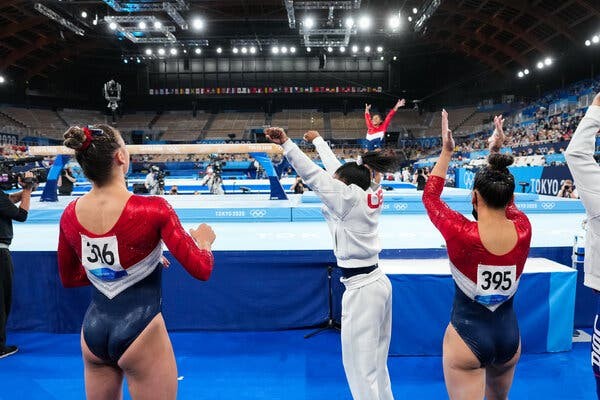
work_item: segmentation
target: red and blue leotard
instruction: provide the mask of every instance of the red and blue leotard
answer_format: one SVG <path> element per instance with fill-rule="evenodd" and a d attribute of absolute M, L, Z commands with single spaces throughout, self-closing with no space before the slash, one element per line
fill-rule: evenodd
<path fill-rule="evenodd" d="M 116 363 L 123 353 L 148 324 L 161 311 L 161 269 L 160 265 L 163 241 L 175 257 L 190 274 L 199 280 L 208 280 L 212 270 L 214 261 L 211 251 L 200 249 L 192 238 L 184 230 L 175 212 L 165 199 L 158 197 L 145 197 L 133 195 L 128 200 L 117 222 L 109 231 L 101 235 L 90 232 L 79 223 L 75 211 L 76 201 L 69 204 L 61 217 L 58 256 L 59 275 L 65 288 L 93 284 L 92 301 L 86 313 L 82 331 L 87 345 L 96 356 L 108 362 Z"/>
<path fill-rule="evenodd" d="M 512 308 L 512 304 L 529 251 L 531 238 L 531 225 L 525 214 L 518 210 L 513 201 L 506 208 L 506 217 L 514 223 L 518 238 L 515 247 L 505 255 L 495 255 L 486 250 L 480 238 L 477 223 L 469 220 L 461 214 L 451 209 L 440 197 L 446 180 L 437 176 L 430 176 L 423 194 L 423 201 L 429 217 L 445 239 L 452 273 L 457 288 L 452 315 L 452 324 L 483 365 L 504 363 L 512 358 L 518 349 L 519 341 L 518 325 Z"/>

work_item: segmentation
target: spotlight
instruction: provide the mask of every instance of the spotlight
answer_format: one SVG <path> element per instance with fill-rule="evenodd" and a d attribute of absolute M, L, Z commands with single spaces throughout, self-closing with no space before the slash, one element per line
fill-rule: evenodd
<path fill-rule="evenodd" d="M 344 46 L 341 46 L 339 49 L 341 53 L 345 53 L 346 49 Z"/>
<path fill-rule="evenodd" d="M 145 54 L 149 56 L 152 55 L 152 49 L 148 48 L 145 50 Z"/>
<path fill-rule="evenodd" d="M 170 54 L 174 56 L 177 55 L 178 52 L 177 49 L 173 48 L 170 49 Z"/>
<path fill-rule="evenodd" d="M 600 36 L 596 35 L 592 37 L 592 41 L 595 45 L 596 44 L 600 42 Z"/>
<path fill-rule="evenodd" d="M 117 28 L 117 24 L 114 22 L 110 22 L 109 27 L 112 30 L 116 30 Z"/>
<path fill-rule="evenodd" d="M 291 47 L 290 48 L 290 53 L 294 54 L 296 52 L 296 48 L 293 46 Z"/>
<path fill-rule="evenodd" d="M 201 50 L 200 48 L 196 48 L 195 50 L 195 54 L 200 55 L 202 51 Z"/>
<path fill-rule="evenodd" d="M 139 57 L 137 59 L 136 57 L 136 61 L 139 65 L 141 62 L 141 61 Z"/>
<path fill-rule="evenodd" d="M 271 48 L 273 54 L 278 54 L 279 52 L 279 48 L 277 46 L 273 46 L 272 49 Z"/>
<path fill-rule="evenodd" d="M 394 56 L 393 59 L 395 62 L 397 60 L 397 56 Z"/>
<path fill-rule="evenodd" d="M 138 25 L 138 26 L 141 30 L 145 30 L 147 27 L 147 25 L 145 21 L 140 21 Z"/>
<path fill-rule="evenodd" d="M 585 46 L 589 46 L 588 47 L 592 45 L 590 44 L 592 44 L 590 40 L 589 39 L 585 41 Z"/>
<path fill-rule="evenodd" d="M 547 67 L 548 66 L 552 65 L 553 61 L 550 57 L 546 57 L 548 58 L 545 58 L 544 63 Z"/>
<path fill-rule="evenodd" d="M 256 47 L 252 46 L 251 48 L 250 46 L 250 52 L 251 54 L 255 54 L 256 52 Z"/>
<path fill-rule="evenodd" d="M 380 59 L 382 62 L 384 60 L 384 56 L 381 56 Z"/>
<path fill-rule="evenodd" d="M 369 30 L 371 26 L 372 22 L 371 18 L 370 17 L 365 15 L 366 16 L 361 16 L 358 22 L 359 28 L 364 31 Z"/>
<path fill-rule="evenodd" d="M 183 52 L 185 54 L 187 54 L 187 49 L 184 49 Z"/>
<path fill-rule="evenodd" d="M 544 67 L 544 63 L 541 61 L 537 63 L 537 68 L 539 69 L 543 69 Z"/>
<path fill-rule="evenodd" d="M 219 46 L 216 50 L 217 53 L 220 54 L 222 53 L 222 48 L 220 47 Z"/>
<path fill-rule="evenodd" d="M 238 49 L 237 47 L 234 47 L 232 50 L 233 53 L 236 54 L 237 54 L 239 50 Z"/>
<path fill-rule="evenodd" d="M 128 64 L 128 60 L 126 59 L 124 59 L 123 62 L 124 64 Z"/>
<path fill-rule="evenodd" d="M 413 19 L 412 16 L 409 16 L 408 19 L 409 22 L 412 22 Z"/>
<path fill-rule="evenodd" d="M 369 46 L 365 46 L 364 51 L 366 53 L 370 53 L 371 49 L 371 47 Z"/>
<path fill-rule="evenodd" d="M 198 30 L 202 30 L 204 27 L 204 22 L 202 19 L 198 18 L 194 18 L 192 21 L 192 25 L 193 29 Z"/>
<path fill-rule="evenodd" d="M 93 25 L 96 26 L 98 25 L 99 19 L 96 13 L 94 20 L 92 22 Z"/>
<path fill-rule="evenodd" d="M 347 17 L 345 21 L 345 25 L 347 29 L 351 29 L 354 26 L 355 22 L 353 18 L 351 17 Z"/>
<path fill-rule="evenodd" d="M 357 45 L 353 45 L 352 48 L 352 53 L 357 53 L 358 51 L 358 47 Z"/>
<path fill-rule="evenodd" d="M 417 8 L 413 8 L 412 10 L 413 14 L 417 14 L 418 13 L 418 9 Z"/>
<path fill-rule="evenodd" d="M 530 72 L 529 69 L 526 69 L 523 71 L 525 75 L 529 75 Z"/>
<path fill-rule="evenodd" d="M 241 53 L 243 54 L 247 54 L 248 51 L 246 47 L 242 47 L 241 49 Z"/>
<path fill-rule="evenodd" d="M 523 78 L 525 76 L 523 71 L 519 71 L 517 75 L 519 79 L 520 78 Z"/>
<path fill-rule="evenodd" d="M 303 22 L 303 26 L 307 29 L 312 29 L 315 25 L 315 21 L 312 17 L 308 16 L 310 17 L 306 17 Z"/>
<path fill-rule="evenodd" d="M 327 50 L 329 53 L 333 52 L 333 49 L 330 45 L 327 49 Z"/>
<path fill-rule="evenodd" d="M 282 54 L 286 54 L 288 49 L 286 48 L 288 47 L 282 46 L 280 50 Z"/>
<path fill-rule="evenodd" d="M 160 56 L 164 56 L 165 54 L 165 50 L 164 48 L 160 48 L 158 49 L 158 53 Z"/>
<path fill-rule="evenodd" d="M 162 28 L 162 23 L 159 21 L 155 21 L 153 27 L 154 25 L 154 28 L 158 30 Z"/>
<path fill-rule="evenodd" d="M 0 84 L 2 84 L 6 82 L 6 79 L 4 78 L 5 77 L 0 75 Z"/>
<path fill-rule="evenodd" d="M 81 13 L 81 17 L 85 19 L 86 17 L 87 19 L 88 15 L 86 11 L 82 11 Z"/>
<path fill-rule="evenodd" d="M 306 50 L 307 52 L 311 52 L 311 48 L 309 47 L 307 47 Z"/>
<path fill-rule="evenodd" d="M 377 48 L 377 52 L 380 53 L 384 52 L 383 51 L 383 47 L 382 46 L 378 46 Z"/>
<path fill-rule="evenodd" d="M 394 15 L 389 18 L 388 23 L 389 27 L 393 30 L 395 30 L 399 28 L 401 23 L 399 15 Z"/>

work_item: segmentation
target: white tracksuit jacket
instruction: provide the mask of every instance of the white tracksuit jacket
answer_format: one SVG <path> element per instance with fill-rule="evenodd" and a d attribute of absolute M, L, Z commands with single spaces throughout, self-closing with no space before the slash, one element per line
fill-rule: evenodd
<path fill-rule="evenodd" d="M 334 243 L 334 252 L 339 266 L 345 268 L 353 268 L 370 266 L 378 263 L 378 258 L 381 248 L 378 237 L 378 220 L 381 213 L 383 200 L 383 193 L 380 187 L 370 188 L 366 191 L 354 184 L 348 185 L 332 177 L 337 168 L 341 165 L 331 150 L 321 137 L 317 137 L 313 142 L 327 170 L 327 173 L 306 156 L 295 143 L 289 140 L 283 144 L 284 154 L 293 167 L 306 183 L 321 199 L 324 205 L 323 212 L 328 224 Z"/>
<path fill-rule="evenodd" d="M 596 135 L 600 129 L 600 106 L 590 106 L 580 123 L 565 153 L 568 166 L 572 174 L 580 197 L 586 209 L 588 220 L 585 247 L 584 272 L 584 285 L 600 291 L 600 167 L 594 158 L 596 143 Z"/>

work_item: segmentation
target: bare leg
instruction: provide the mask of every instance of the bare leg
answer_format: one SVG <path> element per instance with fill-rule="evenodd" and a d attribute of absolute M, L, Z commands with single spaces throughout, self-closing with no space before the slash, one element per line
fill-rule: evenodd
<path fill-rule="evenodd" d="M 486 370 L 486 400 L 507 400 L 510 389 L 513 381 L 516 365 L 520 357 L 521 348 L 520 343 L 517 352 L 512 359 L 503 365 L 495 366 L 489 366 Z"/>
<path fill-rule="evenodd" d="M 175 400 L 177 395 L 177 368 L 171 343 L 166 328 L 162 314 L 158 314 L 123 354 L 118 363 L 123 370 L 127 379 L 129 391 L 134 400 Z"/>
<path fill-rule="evenodd" d="M 484 398 L 485 390 L 485 371 L 481 366 L 480 362 L 458 334 L 452 325 L 449 324 L 444 337 L 443 350 L 443 367 L 445 380 L 448 393 L 451 400 L 475 400 Z"/>
<path fill-rule="evenodd" d="M 81 345 L 84 364 L 85 387 L 87 400 L 118 400 L 122 399 L 122 392 L 123 372 L 119 369 L 113 366 L 107 364 L 93 354 L 89 349 L 81 333 Z"/>

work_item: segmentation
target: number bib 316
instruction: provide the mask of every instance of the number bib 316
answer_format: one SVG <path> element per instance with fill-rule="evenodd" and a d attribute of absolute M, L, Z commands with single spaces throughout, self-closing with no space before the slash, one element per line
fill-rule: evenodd
<path fill-rule="evenodd" d="M 477 274 L 477 283 L 475 296 L 474 300 L 485 306 L 489 309 L 493 311 L 502 303 L 510 298 L 515 293 L 518 286 L 518 282 L 516 274 L 516 266 L 492 266 L 479 264 Z"/>
<path fill-rule="evenodd" d="M 103 237 L 99 238 L 90 238 L 81 234 L 82 252 L 82 263 L 87 271 L 103 281 L 113 281 L 128 275 L 127 272 L 123 269 L 120 263 L 118 248 L 118 242 L 116 236 Z"/>

